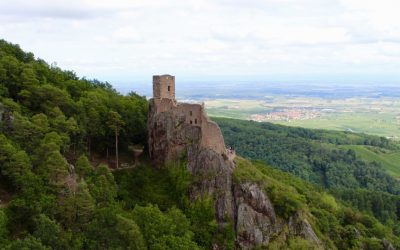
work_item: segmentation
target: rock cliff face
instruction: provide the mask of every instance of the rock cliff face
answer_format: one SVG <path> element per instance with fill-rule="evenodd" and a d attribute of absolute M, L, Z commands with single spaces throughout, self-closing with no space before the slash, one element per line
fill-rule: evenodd
<path fill-rule="evenodd" d="M 255 246 L 268 244 L 272 235 L 278 232 L 282 229 L 282 222 L 278 221 L 272 204 L 267 196 L 261 191 L 257 185 L 250 183 L 244 183 L 234 186 L 234 193 L 236 208 L 236 223 L 235 227 L 237 236 L 237 244 L 243 249 L 249 249 Z"/>
<path fill-rule="evenodd" d="M 168 110 L 157 112 L 154 101 L 150 100 L 148 123 L 149 139 L 149 149 L 153 165 L 159 168 L 166 166 L 169 162 L 178 160 L 185 156 L 188 170 L 193 176 L 193 182 L 190 192 L 190 198 L 194 200 L 199 197 L 206 195 L 214 198 L 215 214 L 218 224 L 223 226 L 228 222 L 234 222 L 234 227 L 236 234 L 236 244 L 239 249 L 252 249 L 257 246 L 268 245 L 272 238 L 278 235 L 287 238 L 291 236 L 300 236 L 312 242 L 321 249 L 322 245 L 309 223 L 299 215 L 292 216 L 288 221 L 278 217 L 269 198 L 257 184 L 248 182 L 242 183 L 233 183 L 234 162 L 227 155 L 219 153 L 211 149 L 202 147 L 200 142 L 202 134 L 201 128 L 185 123 L 185 115 L 180 115 Z"/>
<path fill-rule="evenodd" d="M 168 162 L 176 160 L 186 156 L 188 169 L 191 174 L 196 177 L 190 192 L 190 199 L 195 199 L 206 195 L 215 198 L 215 202 L 216 216 L 218 223 L 223 223 L 233 219 L 233 201 L 231 189 L 232 185 L 232 175 L 234 167 L 233 162 L 229 160 L 227 155 L 218 153 L 210 149 L 202 147 L 200 143 L 202 134 L 200 127 L 185 123 L 185 116 L 177 114 L 171 111 L 167 111 L 159 113 L 155 112 L 156 107 L 152 99 L 150 102 L 148 122 L 149 140 L 149 150 L 153 165 L 159 167 L 165 166 Z"/>

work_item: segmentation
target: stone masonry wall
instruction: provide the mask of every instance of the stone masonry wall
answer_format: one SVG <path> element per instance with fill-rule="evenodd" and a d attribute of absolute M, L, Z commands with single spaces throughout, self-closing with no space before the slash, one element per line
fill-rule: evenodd
<path fill-rule="evenodd" d="M 162 99 L 154 99 L 153 98 L 154 102 L 155 113 L 159 113 L 171 111 L 172 113 L 176 108 L 176 104 L 175 100 L 171 99 L 164 98 Z"/>
<path fill-rule="evenodd" d="M 201 141 L 200 145 L 205 148 L 211 149 L 220 154 L 225 154 L 226 150 L 223 137 L 220 129 L 218 125 L 209 119 L 204 109 L 203 105 L 197 104 L 181 103 L 177 103 L 175 99 L 175 77 L 170 75 L 155 75 L 153 78 L 153 90 L 154 110 L 157 115 L 164 112 L 171 112 L 172 115 L 181 119 L 187 124 L 201 129 Z"/>
<path fill-rule="evenodd" d="M 201 126 L 202 122 L 202 112 L 203 114 L 202 106 L 198 104 L 180 103 L 179 102 L 175 111 L 185 115 L 186 121 L 186 123 L 195 126 Z"/>
<path fill-rule="evenodd" d="M 153 92 L 154 98 L 162 98 L 175 99 L 175 77 L 170 75 L 160 75 L 162 76 L 155 75 L 157 76 L 153 76 Z"/>
<path fill-rule="evenodd" d="M 201 144 L 202 146 L 213 150 L 217 152 L 217 153 L 224 154 L 226 153 L 226 149 L 223 136 L 221 131 L 218 125 L 214 122 L 209 119 L 205 113 L 203 113 L 203 121 L 201 126 L 202 130 L 202 137 Z"/>
<path fill-rule="evenodd" d="M 201 130 L 201 140 L 200 144 L 202 147 L 210 149 L 222 154 L 226 153 L 225 145 L 221 130 L 217 124 L 209 119 L 202 105 L 198 104 L 178 103 L 171 99 L 162 98 L 164 99 L 154 99 L 155 113 L 170 112 L 176 117 L 180 117 L 183 116 L 185 123 L 195 127 L 199 127 Z"/>

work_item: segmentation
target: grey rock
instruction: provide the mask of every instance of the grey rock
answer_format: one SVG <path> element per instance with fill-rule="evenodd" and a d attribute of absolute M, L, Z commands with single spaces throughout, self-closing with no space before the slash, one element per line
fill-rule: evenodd
<path fill-rule="evenodd" d="M 162 168 L 167 164 L 173 162 L 178 163 L 182 156 L 186 156 L 188 170 L 193 175 L 195 180 L 190 191 L 190 199 L 195 200 L 206 195 L 215 198 L 215 207 L 217 222 L 222 225 L 229 221 L 233 221 L 233 201 L 231 189 L 232 185 L 232 175 L 234 167 L 234 163 L 222 155 L 210 149 L 206 148 L 200 146 L 201 136 L 201 128 L 185 123 L 185 117 L 167 111 L 160 113 L 154 112 L 154 103 L 150 100 L 150 109 L 148 121 L 149 141 L 149 150 L 153 165 Z"/>
<path fill-rule="evenodd" d="M 303 218 L 300 213 L 296 213 L 296 214 L 290 217 L 288 222 L 289 230 L 290 235 L 295 236 L 299 236 L 311 242 L 312 242 L 321 249 L 323 249 L 323 245 L 317 236 L 312 228 L 311 224 L 309 223 L 307 219 Z"/>
<path fill-rule="evenodd" d="M 234 191 L 235 203 L 237 208 L 236 215 L 236 223 L 237 243 L 241 249 L 253 249 L 255 246 L 268 245 L 271 236 L 279 231 L 281 227 L 279 223 L 276 223 L 277 220 L 273 206 L 269 199 L 257 185 L 252 183 L 243 183 L 239 185 L 235 185 Z"/>
<path fill-rule="evenodd" d="M 285 238 L 292 236 L 300 236 L 314 243 L 322 248 L 322 244 L 311 227 L 310 223 L 299 214 L 291 217 L 289 221 L 284 220 L 276 215 L 273 205 L 267 195 L 257 184 L 248 182 L 244 183 L 233 183 L 232 177 L 235 166 L 234 161 L 225 155 L 201 146 L 202 128 L 185 123 L 185 116 L 166 110 L 162 112 L 157 112 L 154 102 L 150 100 L 148 124 L 149 151 L 153 165 L 160 169 L 171 163 L 180 164 L 182 159 L 185 159 L 186 167 L 193 177 L 193 182 L 189 192 L 190 199 L 195 200 L 205 196 L 212 197 L 214 201 L 215 215 L 217 222 L 221 227 L 233 222 L 233 226 L 236 233 L 236 246 L 241 249 L 252 249 L 259 246 L 267 246 L 273 236 L 281 235 Z M 212 249 L 219 249 L 219 245 L 214 245 Z"/>
<path fill-rule="evenodd" d="M 395 248 L 388 240 L 384 239 L 382 241 L 383 246 L 385 250 L 395 250 Z"/>

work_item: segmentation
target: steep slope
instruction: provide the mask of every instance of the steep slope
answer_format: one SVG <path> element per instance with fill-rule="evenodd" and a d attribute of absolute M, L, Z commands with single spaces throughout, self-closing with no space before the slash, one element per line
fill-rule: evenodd
<path fill-rule="evenodd" d="M 396 232 L 400 226 L 400 203 L 399 190 L 400 182 L 385 172 L 385 168 L 397 170 L 399 162 L 397 160 L 399 143 L 379 137 L 354 133 L 323 130 L 316 130 L 270 124 L 219 118 L 215 118 L 221 127 L 228 145 L 233 146 L 239 154 L 252 159 L 260 159 L 274 167 L 293 174 L 307 181 L 329 189 L 335 196 L 349 205 L 373 215 L 383 223 L 390 225 Z"/>
<path fill-rule="evenodd" d="M 216 215 L 217 221 L 221 224 L 227 223 L 228 220 L 233 219 L 233 199 L 230 191 L 231 187 L 231 177 L 234 166 L 232 161 L 225 155 L 216 152 L 208 148 L 202 147 L 200 143 L 202 139 L 202 132 L 200 127 L 191 125 L 185 122 L 186 117 L 183 115 L 177 115 L 170 110 L 164 112 L 158 113 L 155 106 L 153 98 L 150 103 L 148 122 L 149 140 L 149 149 L 154 166 L 161 167 L 181 161 L 186 161 L 189 172 L 195 177 L 195 183 L 190 191 L 190 196 L 193 201 L 203 196 L 212 196 L 216 201 Z"/>
<path fill-rule="evenodd" d="M 343 149 L 349 149 L 354 150 L 358 158 L 364 161 L 369 162 L 376 162 L 380 164 L 388 173 L 397 179 L 400 179 L 400 150 L 392 150 L 378 147 L 361 145 L 344 145 L 339 147 Z"/>
<path fill-rule="evenodd" d="M 238 157 L 234 175 L 234 183 L 241 185 L 251 183 L 259 188 L 270 201 L 272 205 L 269 214 L 276 214 L 275 225 L 280 225 L 281 229 L 270 238 L 269 249 L 276 249 L 297 248 L 304 249 L 318 249 L 322 248 L 331 249 L 348 249 L 352 248 L 371 249 L 395 249 L 390 241 L 399 247 L 399 238 L 392 234 L 390 230 L 371 216 L 358 212 L 344 206 L 329 194 L 291 175 L 270 167 L 259 161 L 253 163 Z"/>
<path fill-rule="evenodd" d="M 285 220 L 275 215 L 274 209 L 268 197 L 256 183 L 238 181 L 235 185 L 232 180 L 235 163 L 224 154 L 202 146 L 201 142 L 203 134 L 200 127 L 186 123 L 186 116 L 182 113 L 175 113 L 173 109 L 165 108 L 163 112 L 158 112 L 157 100 L 151 98 L 150 103 L 148 123 L 149 139 L 149 148 L 153 162 L 159 169 L 184 162 L 193 180 L 189 188 L 189 198 L 193 202 L 204 197 L 211 197 L 213 201 L 216 220 L 220 228 L 233 227 L 236 233 L 236 245 L 243 249 L 249 249 L 259 246 L 268 245 L 272 236 L 278 234 L 286 234 L 282 237 L 301 236 L 308 240 L 317 247 L 322 247 L 321 243 L 308 222 L 299 214 L 291 216 Z M 289 232 L 284 232 L 284 228 L 289 228 Z M 223 248 L 220 244 L 218 247 Z"/>
<path fill-rule="evenodd" d="M 179 164 L 169 164 L 164 168 L 158 168 L 144 157 L 135 168 L 112 170 L 106 165 L 92 165 L 89 159 L 95 153 L 106 159 L 114 145 L 115 128 L 119 126 L 120 149 L 125 151 L 130 144 L 147 143 L 146 120 L 148 103 L 145 98 L 132 93 L 126 96 L 117 93 L 109 84 L 80 78 L 73 73 L 54 67 L 13 45 L 0 40 L 0 195 L 6 202 L 0 204 L 0 249 L 7 249 L 212 249 L 219 246 L 225 249 L 244 248 L 267 244 L 270 249 L 356 248 L 373 249 L 392 249 L 391 244 L 399 249 L 399 231 L 380 224 L 372 217 L 342 205 L 331 196 L 316 188 L 296 178 L 258 162 L 250 162 L 237 157 L 235 165 L 227 158 L 210 150 L 199 147 L 195 140 L 185 140 L 184 137 L 196 138 L 200 135 L 198 130 L 174 123 L 174 119 L 167 115 L 159 117 L 161 125 L 151 128 L 161 140 L 159 145 L 155 140 L 148 147 L 157 148 L 155 155 L 164 160 L 164 152 L 179 152 L 171 155 Z M 121 115 L 120 121 L 118 116 L 109 116 L 115 112 Z"/>
<path fill-rule="evenodd" d="M 395 153 L 399 148 L 399 144 L 385 138 L 355 133 L 308 129 L 293 127 L 289 127 L 267 123 L 261 123 L 220 118 L 215 118 L 221 128 L 228 145 L 232 145 L 240 155 L 252 159 L 259 159 L 283 170 L 294 174 L 310 182 L 329 188 L 364 188 L 386 192 L 393 194 L 400 194 L 400 183 L 394 178 L 384 171 L 384 167 L 389 167 L 388 163 L 391 162 L 390 167 L 395 168 L 396 164 L 400 168 L 399 163 L 388 159 L 385 163 L 379 156 L 373 161 L 371 155 L 357 153 L 354 149 L 365 147 L 369 149 L 375 148 L 383 151 Z"/>
<path fill-rule="evenodd" d="M 220 229 L 227 231 L 231 226 L 234 231 L 236 247 L 243 249 L 251 249 L 255 247 L 268 246 L 272 248 L 288 248 L 300 245 L 304 247 L 313 249 L 334 248 L 345 249 L 354 247 L 369 246 L 376 244 L 382 247 L 386 244 L 390 249 L 390 243 L 386 239 L 397 243 L 398 238 L 390 233 L 383 235 L 378 239 L 370 239 L 374 231 L 363 231 L 359 236 L 341 235 L 340 230 L 366 230 L 365 226 L 352 226 L 357 223 L 361 223 L 361 219 L 343 222 L 341 216 L 359 216 L 377 227 L 384 228 L 384 226 L 372 218 L 345 208 L 338 204 L 333 197 L 325 193 L 321 193 L 312 187 L 297 179 L 283 174 L 260 163 L 255 165 L 239 157 L 235 160 L 234 164 L 225 156 L 214 151 L 201 147 L 201 128 L 185 123 L 185 115 L 177 115 L 168 108 L 161 112 L 155 112 L 153 100 L 150 100 L 148 125 L 149 137 L 149 146 L 153 161 L 158 168 L 168 168 L 175 165 L 183 165 L 190 174 L 191 182 L 187 190 L 191 203 L 208 196 L 213 200 L 214 214 Z M 214 243 L 220 248 L 227 247 L 222 244 Z"/>

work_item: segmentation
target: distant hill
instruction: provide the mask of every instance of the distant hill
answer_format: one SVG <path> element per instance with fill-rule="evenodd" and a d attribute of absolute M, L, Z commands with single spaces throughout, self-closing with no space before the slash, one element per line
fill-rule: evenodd
<path fill-rule="evenodd" d="M 188 199 L 189 187 L 202 180 L 190 177 L 186 164 L 172 165 L 164 169 L 153 168 L 145 155 L 140 163 L 129 168 L 115 170 L 114 153 L 117 136 L 121 152 L 130 153 L 129 147 L 140 143 L 146 150 L 148 101 L 135 93 L 120 95 L 106 82 L 79 78 L 74 72 L 63 70 L 47 63 L 13 44 L 0 39 L 0 249 L 195 249 L 211 249 L 217 245 L 227 249 L 235 249 L 237 233 L 233 229 L 233 224 L 249 227 L 248 221 L 230 221 L 223 227 L 217 226 L 215 209 L 210 201 L 215 198 L 206 196 L 193 202 Z M 217 119 L 225 133 L 227 145 L 233 145 L 240 154 L 251 159 L 262 159 L 266 162 L 251 161 L 238 157 L 232 175 L 238 204 L 245 205 L 241 212 L 261 223 L 260 227 L 267 230 L 279 228 L 280 235 L 270 231 L 267 249 L 389 249 L 400 248 L 399 202 L 397 182 L 377 163 L 370 163 L 368 159 L 359 161 L 358 150 L 344 147 L 368 145 L 389 152 L 395 152 L 399 146 L 383 138 L 352 134 L 287 128 L 287 127 L 230 120 Z M 255 189 L 263 200 L 249 199 Z M 212 176 L 204 175 L 203 180 L 213 181 Z M 299 175 L 303 180 L 276 168 Z M 250 205 L 265 211 L 249 210 Z M 271 213 L 269 218 L 260 212 Z M 328 187 L 330 194 L 322 187 Z M 261 235 L 255 229 L 254 234 Z"/>
<path fill-rule="evenodd" d="M 285 171 L 292 173 L 308 181 L 328 187 L 372 188 L 394 194 L 399 194 L 400 188 L 398 183 L 389 173 L 395 177 L 400 170 L 400 162 L 396 162 L 397 157 L 400 156 L 400 144 L 382 137 L 346 132 L 309 129 L 249 121 L 220 118 L 213 118 L 221 126 L 227 145 L 233 146 L 239 154 L 251 159 L 259 159 Z M 372 179 L 365 183 L 369 175 L 375 175 Z"/>
<path fill-rule="evenodd" d="M 380 164 L 386 171 L 388 173 L 397 179 L 400 179 L 400 150 L 390 150 L 390 149 L 373 146 L 359 145 L 340 145 L 339 148 L 346 149 L 350 149 L 355 151 L 358 158 L 366 162 L 371 162 L 369 163 L 376 162 Z"/>
<path fill-rule="evenodd" d="M 322 130 L 317 130 L 248 121 L 222 118 L 213 118 L 220 126 L 224 135 L 226 144 L 233 147 L 238 154 L 250 159 L 263 161 L 274 167 L 297 176 L 307 181 L 335 191 L 336 196 L 355 205 L 360 209 L 373 213 L 382 220 L 393 219 L 397 221 L 400 219 L 400 201 L 399 197 L 400 191 L 400 182 L 396 180 L 400 171 L 400 158 L 399 143 L 382 137 L 346 132 Z M 373 203 L 383 203 L 387 203 L 386 211 L 379 205 Z M 354 191 L 349 195 L 340 195 L 341 191 L 348 194 L 350 189 Z M 364 202 L 357 199 L 364 199 L 369 200 Z"/>

